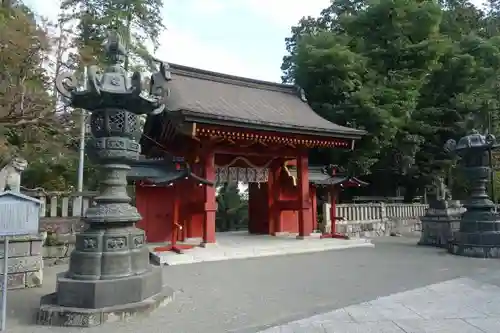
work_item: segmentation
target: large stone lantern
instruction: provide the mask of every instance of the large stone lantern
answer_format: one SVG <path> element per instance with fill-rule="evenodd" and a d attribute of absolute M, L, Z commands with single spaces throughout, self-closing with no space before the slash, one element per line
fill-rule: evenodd
<path fill-rule="evenodd" d="M 489 158 L 489 151 L 495 147 L 495 137 L 491 134 L 484 136 L 475 131 L 473 133 L 462 138 L 457 143 L 453 140 L 449 140 L 446 145 L 446 149 L 462 158 L 462 167 L 465 174 L 470 183 L 471 191 L 469 198 L 465 201 L 464 206 L 467 210 L 462 216 L 459 231 L 455 232 L 452 240 L 449 245 L 449 252 L 455 254 L 465 256 L 487 258 L 500 258 L 500 217 L 496 210 L 495 205 L 488 196 L 486 190 L 486 185 L 491 174 L 491 170 Z"/>
<path fill-rule="evenodd" d="M 148 311 L 173 297 L 172 289 L 163 286 L 161 268 L 150 266 L 148 249 L 145 245 L 145 232 L 134 225 L 142 218 L 136 208 L 130 204 L 126 189 L 129 164 L 138 158 L 140 151 L 139 141 L 141 134 L 140 115 L 158 114 L 164 110 L 165 84 L 169 78 L 164 66 L 160 66 L 163 72 L 153 74 L 154 81 L 150 91 L 157 94 L 143 94 L 140 74 L 136 72 L 130 78 L 121 64 L 126 52 L 118 34 L 111 34 L 106 46 L 108 66 L 103 72 L 96 66 L 88 67 L 87 90 L 79 91 L 73 76 L 65 74 L 57 78 L 57 86 L 60 93 L 69 100 L 70 106 L 91 111 L 91 131 L 93 136 L 86 146 L 89 156 L 99 164 L 101 173 L 100 194 L 95 199 L 96 205 L 88 208 L 82 219 L 89 227 L 76 236 L 76 245 L 70 257 L 69 270 L 58 275 L 56 292 L 43 298 L 38 318 L 38 324 L 74 326 L 89 326 L 98 325 L 110 318 L 122 318 L 144 310 Z"/>

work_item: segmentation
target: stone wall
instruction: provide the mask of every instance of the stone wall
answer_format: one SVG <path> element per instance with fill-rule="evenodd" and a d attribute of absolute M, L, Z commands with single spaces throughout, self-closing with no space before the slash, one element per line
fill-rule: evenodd
<path fill-rule="evenodd" d="M 421 232 L 421 222 L 419 218 L 391 218 L 391 219 L 375 221 L 368 221 L 348 222 L 344 224 L 339 224 L 336 226 L 337 232 L 344 234 L 352 238 L 371 238 L 376 237 L 410 233 L 416 231 Z"/>
<path fill-rule="evenodd" d="M 341 218 L 335 222 L 336 232 L 337 232 L 353 238 L 375 237 L 407 233 L 417 231 L 421 231 L 421 224 L 420 217 L 424 215 L 428 205 L 420 204 L 396 204 L 374 203 L 368 203 L 366 204 L 340 204 L 336 205 L 336 217 Z M 321 232 L 331 232 L 330 204 L 323 204 L 323 220 L 320 224 Z"/>
<path fill-rule="evenodd" d="M 42 250 L 43 238 L 36 236 L 28 236 L 24 237 L 13 237 L 9 238 L 8 281 L 8 289 L 18 289 L 36 287 L 41 286 L 43 281 L 43 269 Z M 3 239 L 0 242 L 0 257 L 2 261 L 4 257 L 4 244 Z M 4 274 L 3 263 L 0 266 L 0 274 Z M 0 279 L 0 286 L 2 283 L 3 279 Z"/>

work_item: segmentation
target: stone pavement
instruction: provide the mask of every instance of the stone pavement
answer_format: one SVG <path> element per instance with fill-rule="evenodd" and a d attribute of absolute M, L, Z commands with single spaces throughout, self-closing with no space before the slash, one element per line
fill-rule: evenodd
<path fill-rule="evenodd" d="M 481 283 L 468 278 L 459 278 L 403 292 L 335 310 L 264 330 L 259 333 L 353 333 L 358 332 L 385 333 L 500 333 L 500 287 L 494 285 Z"/>
<path fill-rule="evenodd" d="M 432 290 L 429 286 L 447 286 L 450 290 L 445 293 L 448 307 L 467 301 L 464 296 L 471 295 L 483 317 L 478 318 L 486 324 L 493 319 L 484 319 L 488 312 L 500 309 L 499 305 L 491 302 L 489 310 L 479 296 L 489 292 L 491 300 L 497 299 L 497 291 L 500 286 L 500 261 L 459 257 L 450 255 L 441 249 L 415 246 L 419 238 L 393 237 L 374 239 L 375 248 L 358 248 L 301 254 L 199 263 L 190 265 L 164 266 L 164 281 L 176 290 L 175 301 L 154 312 L 147 318 L 133 318 L 126 322 L 112 323 L 89 329 L 46 327 L 34 326 L 33 320 L 41 295 L 54 291 L 55 274 L 67 267 L 50 267 L 44 271 L 44 287 L 9 292 L 9 319 L 7 326 L 7 333 L 135 333 L 139 332 L 158 333 L 254 333 L 320 314 L 328 313 L 336 309 L 349 308 L 398 295 L 412 294 L 412 290 Z M 423 310 L 425 298 L 419 298 L 420 302 L 414 310 L 422 316 L 430 315 Z M 376 326 L 377 321 L 360 327 L 360 333 L 378 332 L 375 327 L 370 331 L 366 326 Z M 462 333 L 458 328 L 440 330 L 427 330 L 427 332 Z M 343 332 L 348 333 L 348 323 L 338 321 L 336 325 Z M 455 322 L 453 318 L 446 320 L 435 318 L 426 323 Z M 438 305 L 429 305 L 430 309 L 440 315 Z M 468 322 L 480 326 L 469 317 Z M 376 311 L 373 307 L 365 306 L 370 311 Z"/>
<path fill-rule="evenodd" d="M 302 240 L 297 240 L 296 235 L 282 236 L 276 237 L 265 235 L 251 235 L 244 231 L 242 232 L 232 232 L 216 233 L 217 244 L 210 245 L 206 248 L 197 247 L 187 250 L 183 254 L 179 254 L 171 252 L 151 252 L 152 258 L 157 264 L 166 265 L 173 265 L 188 264 L 211 261 L 218 261 L 236 259 L 305 253 L 363 247 L 373 247 L 373 245 L 368 239 L 353 239 L 349 240 L 337 239 L 320 239 L 319 234 L 310 238 Z M 155 245 L 150 245 L 151 250 L 159 244 Z"/>

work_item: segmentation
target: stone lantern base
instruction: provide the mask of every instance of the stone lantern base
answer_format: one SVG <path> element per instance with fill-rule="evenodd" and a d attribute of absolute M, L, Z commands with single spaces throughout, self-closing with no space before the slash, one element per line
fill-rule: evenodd
<path fill-rule="evenodd" d="M 434 246 L 443 248 L 447 248 L 450 240 L 452 240 L 454 232 L 460 229 L 459 228 L 462 214 L 465 210 L 458 201 L 452 201 L 439 200 L 430 203 L 430 206 L 427 210 L 425 215 L 421 218 L 422 228 L 421 237 L 417 245 Z"/>
<path fill-rule="evenodd" d="M 454 237 L 454 238 L 449 244 L 448 251 L 453 254 L 470 257 L 483 258 L 495 258 L 500 259 L 500 232 L 477 232 L 471 233 L 461 232 L 457 232 Z"/>
<path fill-rule="evenodd" d="M 162 272 L 160 267 L 154 267 L 149 271 L 140 275 L 117 279 L 103 280 L 75 280 L 66 277 L 66 273 L 60 273 L 57 278 L 57 287 L 56 292 L 42 297 L 37 319 L 37 324 L 42 325 L 88 327 L 100 325 L 108 321 L 124 320 L 129 317 L 142 314 L 146 314 L 160 306 L 169 303 L 173 298 L 174 290 L 167 286 L 162 286 Z"/>
<path fill-rule="evenodd" d="M 453 254 L 464 256 L 482 258 L 500 258 L 500 215 L 493 211 L 487 211 L 469 210 L 463 215 L 461 223 L 460 230 L 455 233 L 453 239 L 449 244 L 448 251 Z"/>

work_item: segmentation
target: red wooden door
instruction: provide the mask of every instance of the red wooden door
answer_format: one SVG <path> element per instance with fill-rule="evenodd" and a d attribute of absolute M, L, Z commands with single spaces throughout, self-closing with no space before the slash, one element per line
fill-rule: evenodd
<path fill-rule="evenodd" d="M 138 225 L 138 227 L 144 230 L 146 234 L 147 242 L 152 243 L 159 243 L 169 241 L 171 236 L 172 214 L 173 203 L 172 192 L 169 187 L 142 187 L 138 186 L 136 190 L 136 205 L 143 218 Z"/>

